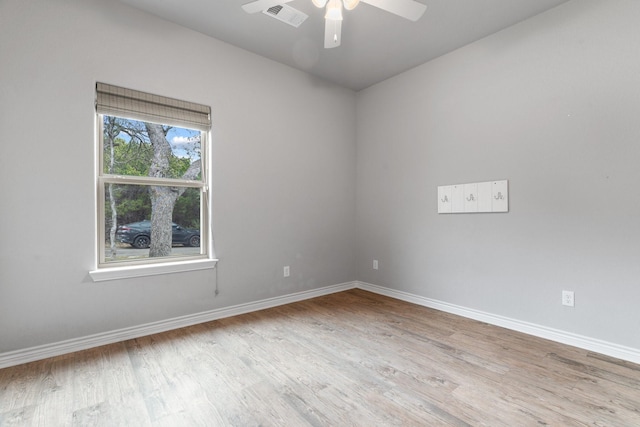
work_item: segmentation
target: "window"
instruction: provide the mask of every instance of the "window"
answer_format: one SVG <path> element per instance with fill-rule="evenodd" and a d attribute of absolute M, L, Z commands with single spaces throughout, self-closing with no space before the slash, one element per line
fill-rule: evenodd
<path fill-rule="evenodd" d="M 100 83 L 96 84 L 96 99 L 98 154 L 97 177 L 98 271 L 91 273 L 95 280 L 101 280 L 99 272 L 117 267 L 136 267 L 210 259 L 208 216 L 208 136 L 210 128 L 210 107 Z"/>

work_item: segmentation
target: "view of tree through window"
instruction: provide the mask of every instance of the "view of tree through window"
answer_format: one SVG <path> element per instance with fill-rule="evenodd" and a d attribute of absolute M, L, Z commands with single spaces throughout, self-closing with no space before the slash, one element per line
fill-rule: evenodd
<path fill-rule="evenodd" d="M 204 135 L 202 131 L 102 114 L 102 191 L 104 199 L 104 263 L 159 257 L 193 256 L 202 254 L 200 238 L 202 211 L 203 174 L 201 152 Z"/>

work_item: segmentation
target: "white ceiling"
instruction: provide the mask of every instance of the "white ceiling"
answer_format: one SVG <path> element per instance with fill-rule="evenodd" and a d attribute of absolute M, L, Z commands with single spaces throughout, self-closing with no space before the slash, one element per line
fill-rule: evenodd
<path fill-rule="evenodd" d="M 298 29 L 261 13 L 246 14 L 240 6 L 252 0 L 120 0 L 124 3 L 244 49 L 296 68 L 354 90 L 365 88 L 556 6 L 568 0 L 416 0 L 427 5 L 427 10 L 420 20 L 412 22 L 361 2 L 353 11 L 344 11 L 341 47 L 324 50 L 324 11 L 315 7 L 310 0 L 293 0 L 288 5 L 310 16 Z"/>

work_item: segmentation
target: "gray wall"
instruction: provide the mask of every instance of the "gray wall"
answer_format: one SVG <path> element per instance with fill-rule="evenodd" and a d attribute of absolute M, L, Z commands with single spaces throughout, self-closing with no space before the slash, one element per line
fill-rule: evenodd
<path fill-rule="evenodd" d="M 357 94 L 127 7 L 115 0 L 3 0 L 0 4 L 0 224 L 0 353 L 359 279 L 454 304 L 640 349 L 639 278 L 640 196 L 634 191 L 640 181 L 640 119 L 640 31 L 640 3 L 632 0 L 609 2 L 576 0 Z M 219 297 L 214 297 L 215 278 L 211 270 L 93 284 L 86 273 L 94 267 L 94 85 L 97 80 L 213 106 L 213 231 L 219 263 Z M 510 179 L 511 212 L 502 214 L 436 215 L 436 185 Z M 576 291 L 576 308 L 560 306 L 561 289 Z M 292 278 L 282 279 L 282 265 L 292 265 Z M 370 268 L 373 258 L 381 261 L 377 273 Z"/>
<path fill-rule="evenodd" d="M 640 1 L 576 0 L 358 93 L 357 116 L 357 259 L 359 280 L 470 308 L 640 349 L 640 192 Z M 510 185 L 510 213 L 437 215 L 436 193 L 438 185 L 485 181 L 508 178 Z M 562 289 L 575 290 L 576 308 L 561 306 Z M 380 260 L 380 271 L 372 270 L 372 259 Z"/>
<path fill-rule="evenodd" d="M 1 0 L 0 11 L 0 206 L 0 353 L 64 340 L 354 280 L 355 203 L 355 93 L 330 85 L 302 73 L 135 10 L 113 0 Z M 96 80 L 209 105 L 213 108 L 213 231 L 218 258 L 220 296 L 214 297 L 215 276 L 212 270 L 99 283 L 93 283 L 87 274 L 95 264 L 94 125 L 94 89 Z M 282 278 L 282 266 L 291 265 L 291 278 Z"/>

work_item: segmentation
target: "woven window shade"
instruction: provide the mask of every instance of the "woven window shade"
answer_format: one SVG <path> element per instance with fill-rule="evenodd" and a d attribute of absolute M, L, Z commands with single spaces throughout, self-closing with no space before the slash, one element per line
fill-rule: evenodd
<path fill-rule="evenodd" d="M 98 82 L 96 86 L 96 111 L 100 114 L 109 115 L 182 127 L 207 131 L 211 129 L 211 110 L 209 106 L 194 103 L 151 94 Z"/>

